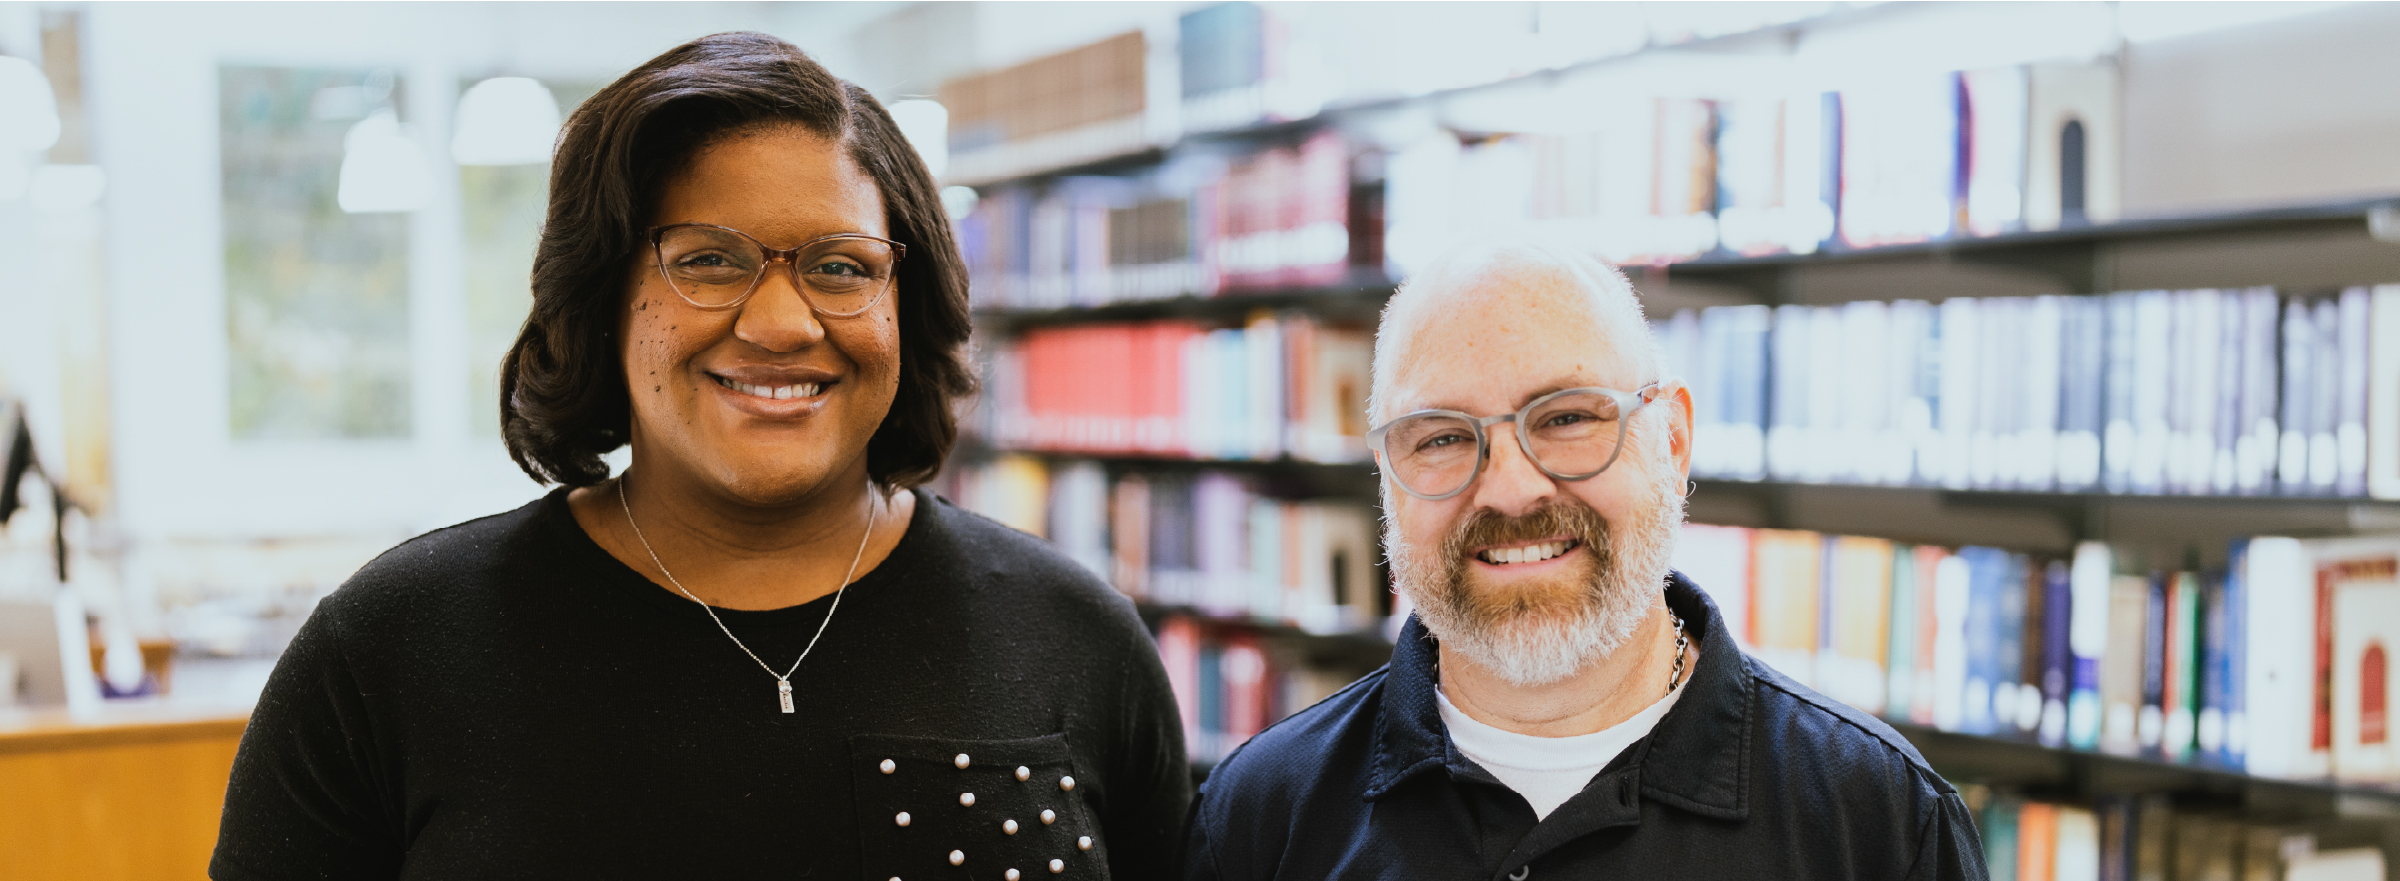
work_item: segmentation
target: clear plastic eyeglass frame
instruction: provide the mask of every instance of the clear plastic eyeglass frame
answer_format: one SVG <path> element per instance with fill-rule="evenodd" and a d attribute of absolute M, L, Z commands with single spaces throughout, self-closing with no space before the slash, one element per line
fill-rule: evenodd
<path fill-rule="evenodd" d="M 1601 387 L 1570 388 L 1542 395 L 1514 412 L 1478 417 L 1460 411 L 1436 409 L 1421 410 L 1402 415 L 1370 430 L 1366 436 L 1367 445 L 1377 458 L 1378 465 L 1405 493 L 1423 500 L 1438 501 L 1454 497 L 1471 488 L 1490 462 L 1490 427 L 1504 422 L 1513 424 L 1519 446 L 1529 461 L 1545 474 L 1561 481 L 1584 481 L 1605 472 L 1620 457 L 1629 421 L 1669 388 L 1665 383 L 1654 382 L 1633 393 Z M 1542 462 L 1526 432 L 1528 417 L 1543 406 L 1558 398 L 1578 394 L 1595 394 L 1611 399 L 1618 409 L 1616 437 L 1609 455 L 1598 468 L 1582 473 L 1561 473 Z M 1420 492 L 1394 473 L 1390 453 L 1384 448 L 1388 430 L 1411 418 L 1448 415 L 1472 426 L 1477 447 L 1475 467 L 1459 485 L 1439 493 Z"/>
<path fill-rule="evenodd" d="M 906 244 L 861 233 L 839 233 L 815 238 L 788 249 L 775 249 L 739 230 L 714 224 L 698 223 L 679 223 L 653 227 L 649 232 L 653 264 L 668 287 L 686 302 L 697 308 L 712 310 L 735 309 L 746 303 L 766 277 L 770 266 L 782 264 L 790 275 L 793 285 L 814 312 L 831 318 L 851 318 L 870 310 L 889 294 L 895 282 L 892 274 L 907 254 Z M 663 250 L 665 236 L 680 228 L 700 228 L 730 233 L 757 246 L 764 259 L 742 295 L 720 305 L 697 302 L 683 292 L 669 273 Z M 891 259 L 879 291 L 862 305 L 852 310 L 838 311 L 822 308 L 810 294 L 808 286 L 801 276 L 799 258 L 803 252 L 828 242 L 844 239 L 854 239 L 881 243 L 891 248 Z"/>

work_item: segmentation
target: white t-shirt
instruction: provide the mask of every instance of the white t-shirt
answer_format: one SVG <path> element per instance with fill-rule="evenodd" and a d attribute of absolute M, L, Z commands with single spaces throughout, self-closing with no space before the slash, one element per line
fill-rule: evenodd
<path fill-rule="evenodd" d="M 1440 688 L 1436 689 L 1439 712 L 1451 739 L 1465 755 L 1526 799 L 1540 820 L 1583 789 L 1596 774 L 1629 746 L 1650 732 L 1677 701 L 1683 690 L 1681 686 L 1616 726 L 1592 733 L 1565 737 L 1543 737 L 1512 732 L 1478 722 L 1457 708 Z"/>

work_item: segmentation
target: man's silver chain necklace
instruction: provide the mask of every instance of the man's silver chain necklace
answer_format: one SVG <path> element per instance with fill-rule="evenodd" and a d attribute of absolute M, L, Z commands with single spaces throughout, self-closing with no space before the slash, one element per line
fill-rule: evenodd
<path fill-rule="evenodd" d="M 1675 628 L 1676 638 L 1675 647 L 1676 655 L 1669 682 L 1666 688 L 1666 693 L 1671 695 L 1683 681 L 1686 675 L 1688 640 L 1682 620 L 1670 609 L 1670 616 Z"/>
<path fill-rule="evenodd" d="M 876 520 L 876 507 L 871 501 L 866 529 L 854 558 L 819 628 L 789 670 L 779 674 L 736 636 L 730 630 L 715 613 L 712 607 L 685 588 L 666 567 L 646 540 L 633 516 L 625 494 L 624 480 L 621 475 L 617 482 L 617 492 L 623 509 L 638 541 L 676 590 L 702 607 L 709 617 L 730 640 L 763 669 L 777 680 L 781 713 L 790 714 L 795 712 L 790 678 L 812 650 L 827 628 L 860 561 Z"/>

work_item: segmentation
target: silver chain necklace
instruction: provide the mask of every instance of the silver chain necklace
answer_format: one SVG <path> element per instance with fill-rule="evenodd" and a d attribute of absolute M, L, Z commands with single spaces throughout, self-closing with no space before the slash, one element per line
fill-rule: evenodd
<path fill-rule="evenodd" d="M 860 561 L 876 520 L 876 507 L 871 501 L 866 529 L 854 558 L 819 628 L 789 670 L 779 674 L 727 628 L 709 604 L 695 596 L 672 575 L 646 540 L 632 514 L 624 489 L 625 481 L 621 475 L 616 486 L 620 503 L 637 538 L 654 563 L 680 593 L 700 605 L 709 617 L 730 640 L 763 669 L 777 679 L 779 704 L 783 714 L 795 713 L 790 678 L 812 650 L 826 630 Z"/>
<path fill-rule="evenodd" d="M 1683 681 L 1686 674 L 1686 663 L 1688 640 L 1683 623 L 1679 616 L 1670 609 L 1670 617 L 1674 625 L 1676 636 L 1675 650 L 1677 652 L 1666 691 L 1670 696 Z"/>

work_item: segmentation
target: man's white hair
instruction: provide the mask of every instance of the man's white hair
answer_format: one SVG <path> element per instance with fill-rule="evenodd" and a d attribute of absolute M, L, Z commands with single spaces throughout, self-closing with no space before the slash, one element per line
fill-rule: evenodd
<path fill-rule="evenodd" d="M 1367 410 L 1368 425 L 1377 425 L 1399 414 L 1387 412 L 1389 386 L 1417 333 L 1437 328 L 1445 311 L 1434 304 L 1440 292 L 1495 274 L 1547 276 L 1582 294 L 1615 345 L 1630 356 L 1643 374 L 1654 380 L 1666 380 L 1660 350 L 1635 291 L 1620 270 L 1581 249 L 1558 242 L 1490 239 L 1472 240 L 1449 248 L 1397 289 L 1381 314 L 1373 354 Z"/>

